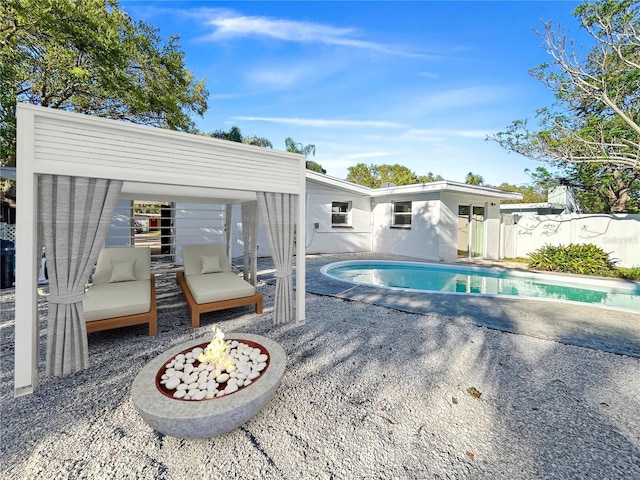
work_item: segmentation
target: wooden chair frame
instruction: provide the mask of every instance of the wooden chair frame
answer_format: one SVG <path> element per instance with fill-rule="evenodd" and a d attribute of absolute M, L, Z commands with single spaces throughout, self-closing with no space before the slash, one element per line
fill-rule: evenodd
<path fill-rule="evenodd" d="M 203 313 L 227 309 L 242 306 L 251 305 L 255 304 L 255 312 L 260 315 L 263 311 L 263 297 L 256 291 L 254 295 L 200 304 L 196 302 L 186 282 L 186 279 L 183 271 L 176 272 L 176 282 L 181 288 L 184 294 L 191 312 L 191 326 L 195 328 L 200 326 L 200 314 Z"/>

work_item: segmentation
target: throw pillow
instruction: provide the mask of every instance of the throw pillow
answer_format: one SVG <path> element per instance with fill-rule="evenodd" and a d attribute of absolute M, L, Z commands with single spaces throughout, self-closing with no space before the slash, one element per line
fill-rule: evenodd
<path fill-rule="evenodd" d="M 220 259 L 218 255 L 212 256 L 204 256 L 200 255 L 201 263 L 201 269 L 200 273 L 202 274 L 213 273 L 217 273 L 222 271 L 220 264 Z"/>
<path fill-rule="evenodd" d="M 112 283 L 130 281 L 136 281 L 135 273 L 135 269 L 136 259 L 133 260 L 125 261 L 121 261 L 111 260 L 111 265 L 112 269 L 110 281 L 108 282 Z"/>

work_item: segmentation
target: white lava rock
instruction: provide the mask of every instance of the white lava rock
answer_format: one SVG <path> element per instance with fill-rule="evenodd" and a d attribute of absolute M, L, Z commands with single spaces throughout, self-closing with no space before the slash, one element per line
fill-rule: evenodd
<path fill-rule="evenodd" d="M 182 377 L 182 382 L 188 384 L 190 384 L 196 382 L 198 378 L 197 374 L 193 373 L 183 378 Z"/>
<path fill-rule="evenodd" d="M 202 400 L 205 398 L 206 394 L 206 392 L 204 391 L 199 390 L 191 397 L 195 400 Z"/>
<path fill-rule="evenodd" d="M 175 389 L 181 384 L 181 380 L 179 378 L 175 377 L 170 377 L 165 384 L 165 387 L 170 390 L 174 390 Z"/>
<path fill-rule="evenodd" d="M 236 392 L 238 389 L 238 385 L 234 383 L 232 384 L 228 384 L 224 390 L 224 394 L 228 394 Z"/>

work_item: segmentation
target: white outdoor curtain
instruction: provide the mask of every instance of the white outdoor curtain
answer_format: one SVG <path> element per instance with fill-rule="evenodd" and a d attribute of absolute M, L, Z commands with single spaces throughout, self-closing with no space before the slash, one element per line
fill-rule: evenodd
<path fill-rule="evenodd" d="M 227 257 L 231 260 L 233 257 L 232 235 L 233 221 L 233 204 L 226 204 L 225 217 L 225 237 L 227 252 Z"/>
<path fill-rule="evenodd" d="M 256 201 L 243 202 L 241 206 L 242 224 L 242 230 L 244 249 L 244 259 L 243 272 L 244 279 L 253 285 L 256 286 L 257 262 L 257 243 L 258 221 L 258 209 Z"/>
<path fill-rule="evenodd" d="M 39 198 L 38 205 L 44 240 L 49 281 L 46 364 L 46 374 L 58 376 L 82 370 L 88 367 L 88 344 L 82 304 L 86 284 L 105 240 L 122 186 L 122 181 L 50 175 L 39 175 Z"/>
<path fill-rule="evenodd" d="M 291 194 L 257 192 L 258 205 L 276 269 L 276 285 L 274 324 L 285 323 L 293 317 L 293 298 L 292 267 L 295 248 L 295 196 Z"/>

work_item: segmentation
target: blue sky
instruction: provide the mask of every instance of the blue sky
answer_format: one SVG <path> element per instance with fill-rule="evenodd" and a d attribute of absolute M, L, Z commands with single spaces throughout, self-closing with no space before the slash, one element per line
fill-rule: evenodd
<path fill-rule="evenodd" d="M 579 1 L 420 2 L 292 2 L 124 1 L 119 5 L 134 18 L 159 26 L 162 38 L 178 33 L 188 67 L 199 78 L 204 78 L 210 93 L 209 109 L 203 118 L 196 118 L 197 128 L 206 132 L 238 126 L 245 136 L 255 135 L 268 138 L 276 149 L 284 150 L 285 137 L 316 146 L 315 160 L 331 175 L 346 179 L 348 167 L 361 162 L 368 164 L 403 164 L 418 174 L 436 173 L 448 180 L 463 182 L 470 171 L 483 177 L 489 185 L 530 183 L 524 170 L 546 165 L 508 152 L 493 142 L 484 141 L 487 135 L 505 129 L 514 119 L 534 119 L 536 109 L 552 104 L 554 95 L 527 73 L 529 69 L 549 60 L 534 30 L 542 30 L 542 22 L 551 20 L 588 49 L 589 42 L 572 13 Z"/>

